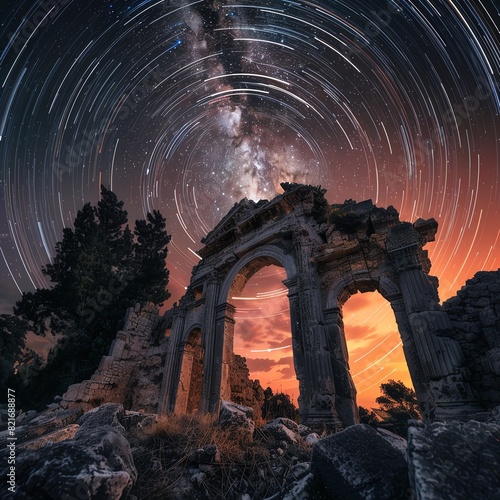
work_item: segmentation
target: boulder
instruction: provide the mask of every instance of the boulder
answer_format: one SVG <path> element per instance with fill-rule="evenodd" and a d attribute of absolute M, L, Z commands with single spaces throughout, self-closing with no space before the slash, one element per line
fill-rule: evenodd
<path fill-rule="evenodd" d="M 253 437 L 255 426 L 253 419 L 253 409 L 249 407 L 237 404 L 230 401 L 222 401 L 219 416 L 219 423 L 222 429 L 230 430 L 238 434 L 239 437 L 245 440 L 253 440 Z"/>
<path fill-rule="evenodd" d="M 285 486 L 282 494 L 273 496 L 272 498 L 287 500 L 331 500 L 332 498 L 325 490 L 323 486 L 312 473 L 308 469 L 296 480 Z"/>
<path fill-rule="evenodd" d="M 89 428 L 96 428 L 105 425 L 113 427 L 123 433 L 126 431 L 123 425 L 125 414 L 123 406 L 117 403 L 106 403 L 85 413 L 78 421 L 78 423 L 82 429 Z"/>
<path fill-rule="evenodd" d="M 378 427 L 376 430 L 383 438 L 397 450 L 404 454 L 402 455 L 406 457 L 407 444 L 407 440 L 402 437 L 386 429 Z"/>
<path fill-rule="evenodd" d="M 127 432 L 128 431 L 140 429 L 144 430 L 158 424 L 160 420 L 160 416 L 157 414 L 152 414 L 126 410 L 122 424 L 125 428 Z"/>
<path fill-rule="evenodd" d="M 320 440 L 314 445 L 311 461 L 311 470 L 315 477 L 323 486 L 325 495 L 329 498 L 350 500 L 357 499 L 379 499 L 383 498 L 400 499 L 406 499 L 409 495 L 409 484 L 407 466 L 404 456 L 371 427 L 364 424 L 360 424 L 349 427 L 338 433 Z"/>
<path fill-rule="evenodd" d="M 16 498 L 26 499 L 31 498 L 77 498 L 82 499 L 101 498 L 109 500 L 124 498 L 136 480 L 137 474 L 128 442 L 121 433 L 111 426 L 105 425 L 98 428 L 80 428 L 73 439 L 47 446 L 39 450 L 18 451 L 16 459 Z M 4 499 L 7 495 L 7 484 L 4 480 L 0 486 L 0 497 Z M 7 473 L 5 468 L 1 473 L 4 478 Z"/>
<path fill-rule="evenodd" d="M 320 440 L 320 436 L 316 433 L 311 433 L 307 435 L 305 439 L 305 443 L 312 446 L 313 445 Z"/>
<path fill-rule="evenodd" d="M 286 483 L 293 483 L 301 479 L 305 476 L 310 473 L 310 462 L 300 462 L 292 466 L 290 470 L 286 476 Z"/>
<path fill-rule="evenodd" d="M 309 427 L 302 424 L 299 424 L 298 426 L 298 430 L 299 434 L 303 437 L 305 437 L 309 434 L 313 432 Z"/>
<path fill-rule="evenodd" d="M 71 425 L 43 435 L 39 437 L 23 443 L 19 445 L 20 448 L 24 448 L 28 449 L 35 450 L 39 449 L 46 445 L 64 441 L 73 438 L 78 430 L 80 426 L 77 424 L 71 424 Z"/>
<path fill-rule="evenodd" d="M 288 444 L 296 444 L 301 438 L 299 433 L 298 424 L 287 418 L 277 418 L 265 424 L 261 429 L 262 433 L 277 442 L 282 441 Z"/>
<path fill-rule="evenodd" d="M 408 465 L 413 499 L 439 498 L 443 500 L 461 498 L 473 499 L 500 498 L 500 425 L 475 421 L 461 422 L 436 422 L 426 425 L 420 422 L 412 421 L 408 431 Z"/>
<path fill-rule="evenodd" d="M 29 441 L 33 440 L 48 433 L 58 430 L 75 423 L 82 414 L 82 409 L 64 410 L 59 409 L 55 411 L 46 411 L 38 414 L 33 418 L 28 421 L 23 422 L 20 426 L 16 426 L 16 431 L 17 445 Z M 9 441 L 10 434 L 8 430 L 0 431 L 0 449 L 4 449 Z"/>
<path fill-rule="evenodd" d="M 488 422 L 498 424 L 500 425 L 500 406 L 496 406 L 496 407 L 492 409 L 488 419 Z"/>

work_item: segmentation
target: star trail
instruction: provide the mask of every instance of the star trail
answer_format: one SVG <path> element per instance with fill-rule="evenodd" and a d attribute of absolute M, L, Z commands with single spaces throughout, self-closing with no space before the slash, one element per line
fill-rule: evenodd
<path fill-rule="evenodd" d="M 61 0 L 27 1 L 2 1 L 0 37 L 0 271 L 2 279 L 0 306 L 7 313 L 22 292 L 49 285 L 40 270 L 51 258 L 56 243 L 85 202 L 97 202 L 100 183 L 112 188 L 124 203 L 132 221 L 157 208 L 165 215 L 172 238 L 168 260 L 172 301 L 180 298 L 197 261 L 200 241 L 239 199 L 270 199 L 281 192 L 280 181 L 322 185 L 331 203 L 371 198 L 378 206 L 395 205 L 403 220 L 435 217 L 440 225 L 436 242 L 428 246 L 433 274 L 439 277 L 441 300 L 453 295 L 476 271 L 497 269 L 500 265 L 499 113 L 500 109 L 500 8 L 495 0 L 301 1 L 127 1 L 117 2 Z M 271 379 L 285 381 L 292 375 L 289 322 L 281 270 L 269 269 L 249 283 L 238 303 L 236 352 L 249 355 L 249 366 L 266 385 Z M 351 363 L 359 393 L 374 391 L 389 376 L 400 379 L 401 348 L 389 306 L 373 295 L 354 297 L 346 304 L 345 324 L 350 343 Z M 265 357 L 276 349 L 278 358 Z"/>

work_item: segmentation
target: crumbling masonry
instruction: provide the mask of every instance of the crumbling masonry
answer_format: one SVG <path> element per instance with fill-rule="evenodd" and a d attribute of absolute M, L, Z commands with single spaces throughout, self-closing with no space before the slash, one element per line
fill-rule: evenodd
<path fill-rule="evenodd" d="M 321 188 L 283 183 L 284 193 L 269 201 L 252 202 L 246 199 L 235 205 L 211 233 L 202 241 L 205 245 L 199 253 L 203 260 L 195 267 L 186 294 L 174 310 L 158 409 L 160 413 L 190 411 L 195 407 L 204 412 L 217 412 L 220 400 L 232 398 L 229 377 L 233 348 L 234 312 L 233 298 L 239 295 L 252 275 L 265 266 L 274 264 L 285 268 L 290 308 L 294 366 L 299 385 L 299 409 L 302 422 L 309 425 L 326 424 L 332 427 L 349 426 L 357 421 L 356 391 L 350 373 L 342 317 L 342 306 L 353 293 L 377 290 L 389 301 L 394 311 L 409 369 L 419 401 L 428 417 L 445 419 L 478 412 L 480 407 L 477 397 L 467 380 L 468 373 L 460 344 L 450 336 L 453 329 L 449 317 L 439 304 L 436 278 L 429 276 L 430 262 L 422 246 L 435 238 L 437 221 L 419 219 L 414 224 L 400 222 L 395 208 L 378 208 L 369 201 L 328 206 Z"/>
<path fill-rule="evenodd" d="M 258 393 L 258 388 L 243 382 L 247 373 L 235 374 L 235 368 L 246 370 L 233 354 L 234 312 L 233 298 L 239 296 L 250 277 L 266 265 L 284 267 L 289 298 L 294 366 L 299 385 L 299 409 L 302 422 L 307 425 L 326 425 L 332 428 L 344 427 L 357 422 L 356 391 L 350 374 L 341 308 L 351 295 L 358 292 L 377 291 L 391 304 L 402 340 L 404 352 L 417 396 L 426 418 L 447 420 L 465 418 L 500 404 L 500 270 L 469 295 L 481 298 L 481 309 L 469 306 L 467 291 L 440 307 L 436 279 L 428 274 L 431 264 L 423 247 L 435 237 L 437 221 L 419 219 L 415 223 L 401 222 L 395 208 L 378 208 L 370 201 L 328 205 L 321 188 L 283 183 L 284 193 L 269 201 L 254 202 L 245 199 L 235 205 L 203 242 L 205 246 L 199 252 L 202 259 L 194 269 L 186 295 L 159 321 L 147 311 L 150 342 L 145 342 L 144 332 L 136 342 L 137 331 L 125 329 L 116 339 L 126 341 L 114 345 L 112 359 L 106 358 L 111 370 L 101 367 L 91 381 L 71 387 L 62 400 L 66 406 L 83 398 L 88 401 L 98 393 L 90 384 L 104 383 L 108 388 L 115 384 L 124 389 L 100 398 L 100 402 L 124 400 L 127 386 L 127 406 L 135 409 L 150 408 L 156 400 L 158 413 L 218 412 L 220 400 L 238 398 L 240 403 Z M 151 362 L 164 363 L 161 387 L 146 377 L 159 377 L 161 366 L 153 367 Z M 142 353 L 129 354 L 141 343 Z M 136 367 L 126 370 L 127 360 Z M 151 334 L 160 330 L 160 337 Z"/>

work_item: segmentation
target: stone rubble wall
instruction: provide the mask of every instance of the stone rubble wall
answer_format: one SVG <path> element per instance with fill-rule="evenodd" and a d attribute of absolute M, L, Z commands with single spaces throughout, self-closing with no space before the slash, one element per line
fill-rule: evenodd
<path fill-rule="evenodd" d="M 455 330 L 446 336 L 454 338 L 460 344 L 466 359 L 466 365 L 471 373 L 471 383 L 478 393 L 481 401 L 488 408 L 492 408 L 500 404 L 500 270 L 490 272 L 480 271 L 473 278 L 467 281 L 465 286 L 453 297 L 443 303 L 443 308 L 448 314 Z"/>
<path fill-rule="evenodd" d="M 168 338 L 161 338 L 157 346 L 152 343 L 155 331 L 161 327 L 161 318 L 158 313 L 158 308 L 150 303 L 141 308 L 139 304 L 127 311 L 123 329 L 118 332 L 110 348 L 108 355 L 102 357 L 98 368 L 90 379 L 70 386 L 58 404 L 64 408 L 80 407 L 86 411 L 94 407 L 107 403 L 121 403 L 128 409 L 142 410 L 155 413 L 158 400 L 166 349 Z"/>
<path fill-rule="evenodd" d="M 233 354 L 233 360 L 230 372 L 231 402 L 250 407 L 254 410 L 253 416 L 254 420 L 258 422 L 261 420 L 262 416 L 261 408 L 264 402 L 264 390 L 261 386 L 258 380 L 251 380 L 249 370 L 246 364 L 246 358 Z"/>

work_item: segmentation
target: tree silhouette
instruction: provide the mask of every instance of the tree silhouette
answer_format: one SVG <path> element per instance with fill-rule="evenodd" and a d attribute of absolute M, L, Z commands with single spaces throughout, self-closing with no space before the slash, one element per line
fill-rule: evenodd
<path fill-rule="evenodd" d="M 32 400 L 26 402 L 27 406 L 40 406 L 56 394 L 62 394 L 69 385 L 88 378 L 96 369 L 102 355 L 106 354 L 117 332 L 121 327 L 126 309 L 138 303 L 142 305 L 149 302 L 160 305 L 169 297 L 167 286 L 169 274 L 166 267 L 167 246 L 171 237 L 166 233 L 166 221 L 158 211 L 146 215 L 148 220 L 137 220 L 133 234 L 127 224 L 127 213 L 113 192 L 101 185 L 101 197 L 96 207 L 87 202 L 78 212 L 72 228 L 64 228 L 62 240 L 57 243 L 53 260 L 42 269 L 43 273 L 50 278 L 53 287 L 25 293 L 16 305 L 15 313 L 28 322 L 34 333 L 43 336 L 49 331 L 58 338 L 56 346 L 49 354 L 47 364 L 35 381 L 24 393 L 27 397 L 31 392 Z"/>
<path fill-rule="evenodd" d="M 406 437 L 407 423 L 408 419 L 421 419 L 421 414 L 415 392 L 401 381 L 396 381 L 391 379 L 386 383 L 381 384 L 380 388 L 383 395 L 377 398 L 376 401 L 380 406 L 380 410 L 385 413 L 384 423 L 390 425 L 396 433 Z"/>
<path fill-rule="evenodd" d="M 367 424 L 375 428 L 379 425 L 380 421 L 377 417 L 376 413 L 375 412 L 361 406 L 359 406 L 358 409 L 359 418 L 359 422 L 362 423 Z"/>
<path fill-rule="evenodd" d="M 264 402 L 262 406 L 262 417 L 266 420 L 271 420 L 275 418 L 282 417 L 287 418 L 298 421 L 298 410 L 292 402 L 289 395 L 281 392 L 274 394 L 271 388 L 269 386 L 264 392 Z"/>
<path fill-rule="evenodd" d="M 20 357 L 23 351 L 25 345 L 25 341 L 28 328 L 28 323 L 15 316 L 1 313 L 0 318 L 0 401 L 5 401 L 7 397 L 7 387 L 11 387 L 9 382 L 14 374 L 14 367 L 16 362 Z"/>

